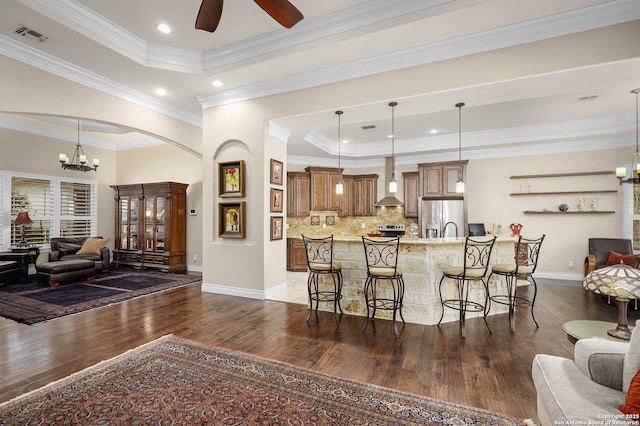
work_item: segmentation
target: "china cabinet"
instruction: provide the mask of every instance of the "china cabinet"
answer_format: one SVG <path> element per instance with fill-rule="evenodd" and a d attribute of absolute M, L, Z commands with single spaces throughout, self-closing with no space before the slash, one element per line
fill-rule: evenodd
<path fill-rule="evenodd" d="M 187 184 L 172 182 L 160 182 L 158 183 L 119 185 L 111 186 L 115 193 L 116 209 L 116 231 L 113 254 L 113 262 L 117 265 L 127 265 L 136 268 L 154 268 L 166 272 L 186 272 L 186 192 Z"/>

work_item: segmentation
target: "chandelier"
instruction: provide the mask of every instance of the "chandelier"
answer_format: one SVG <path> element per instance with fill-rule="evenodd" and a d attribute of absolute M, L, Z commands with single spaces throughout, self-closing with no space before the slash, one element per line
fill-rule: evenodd
<path fill-rule="evenodd" d="M 640 88 L 638 88 L 629 92 L 635 94 L 636 100 L 636 150 L 632 157 L 632 160 L 630 177 L 627 178 L 626 167 L 624 166 L 616 168 L 616 176 L 619 180 L 619 184 L 625 183 L 640 184 L 640 161 L 639 138 L 639 116 L 638 95 L 640 92 Z"/>
<path fill-rule="evenodd" d="M 80 120 L 78 120 L 77 131 L 77 143 L 71 161 L 67 155 L 63 153 L 59 153 L 59 161 L 63 169 L 68 170 L 88 172 L 86 171 L 97 171 L 99 164 L 99 159 L 95 158 L 93 160 L 93 166 L 88 166 L 87 158 L 80 143 Z"/>

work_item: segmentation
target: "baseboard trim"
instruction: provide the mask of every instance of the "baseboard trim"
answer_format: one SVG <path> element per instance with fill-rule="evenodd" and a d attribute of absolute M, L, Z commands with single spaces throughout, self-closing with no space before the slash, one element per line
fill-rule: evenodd
<path fill-rule="evenodd" d="M 247 289 L 232 287 L 203 283 L 201 288 L 203 292 L 219 294 L 235 296 L 262 300 L 266 299 L 264 291 Z"/>

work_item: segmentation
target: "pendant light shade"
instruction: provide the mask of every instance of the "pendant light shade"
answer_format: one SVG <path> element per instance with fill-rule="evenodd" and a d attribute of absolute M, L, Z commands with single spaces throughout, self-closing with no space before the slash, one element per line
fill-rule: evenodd
<path fill-rule="evenodd" d="M 391 159 L 392 163 L 391 167 L 392 169 L 392 176 L 389 182 L 389 193 L 397 193 L 397 182 L 395 178 L 395 112 L 395 106 L 397 106 L 397 102 L 390 102 L 389 105 L 391 108 L 391 133 L 392 151 L 392 155 Z"/>
<path fill-rule="evenodd" d="M 639 124 L 640 118 L 638 96 L 640 93 L 640 87 L 631 91 L 632 94 L 635 94 L 636 110 L 636 137 L 635 135 L 636 149 L 632 157 L 630 176 L 627 178 L 627 170 L 625 166 L 619 167 L 616 168 L 616 176 L 619 180 L 619 184 L 625 183 L 640 184 L 640 161 L 639 138 Z"/>
<path fill-rule="evenodd" d="M 458 179 L 456 183 L 456 193 L 464 193 L 465 189 L 462 164 L 459 164 Z M 461 122 L 462 118 L 461 113 L 462 107 L 464 107 L 466 103 L 458 103 L 455 105 L 459 111 L 459 162 L 461 162 L 461 128 L 462 130 Z"/>
<path fill-rule="evenodd" d="M 341 116 L 343 113 L 343 111 L 339 110 L 335 112 L 338 119 L 338 132 L 337 130 L 338 138 L 338 167 L 339 179 L 335 189 L 337 195 L 343 194 L 344 190 L 342 178 L 341 163 L 341 142 L 342 144 L 341 135 Z"/>

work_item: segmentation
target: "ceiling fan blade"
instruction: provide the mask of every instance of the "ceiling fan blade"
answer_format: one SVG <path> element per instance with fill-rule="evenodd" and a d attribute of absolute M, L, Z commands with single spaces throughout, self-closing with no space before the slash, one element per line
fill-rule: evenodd
<path fill-rule="evenodd" d="M 304 18 L 303 14 L 291 3 L 287 0 L 254 0 L 258 5 L 274 19 L 287 29 L 292 27 Z"/>
<path fill-rule="evenodd" d="M 223 0 L 202 0 L 195 24 L 196 29 L 204 30 L 210 32 L 214 32 L 219 24 L 222 13 L 223 4 Z"/>

